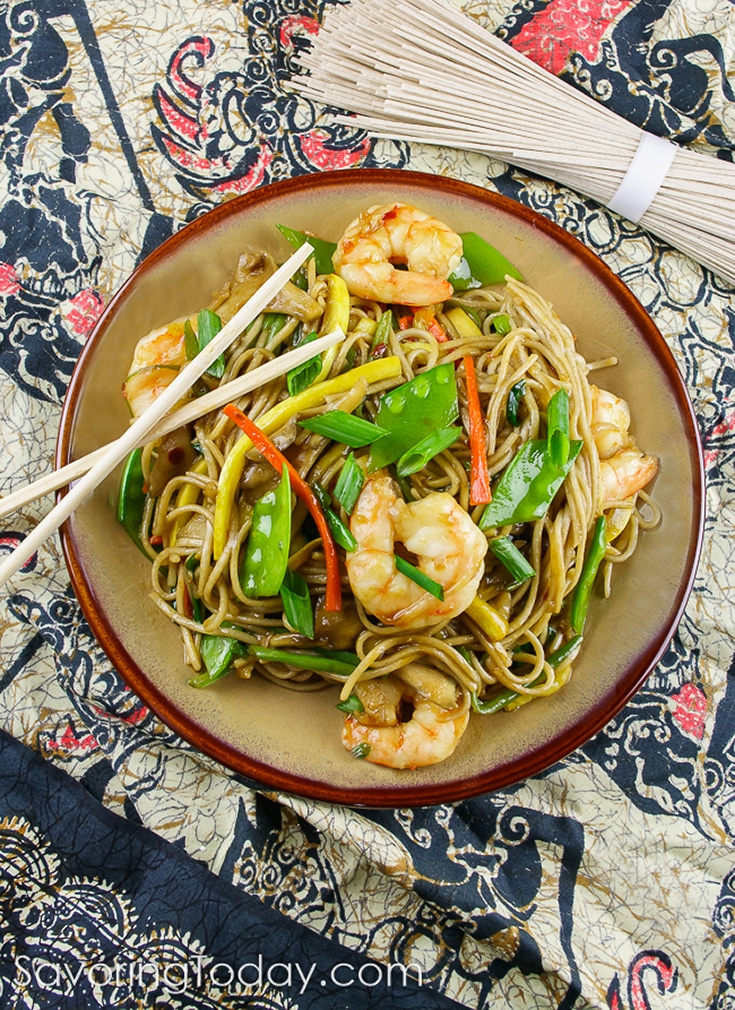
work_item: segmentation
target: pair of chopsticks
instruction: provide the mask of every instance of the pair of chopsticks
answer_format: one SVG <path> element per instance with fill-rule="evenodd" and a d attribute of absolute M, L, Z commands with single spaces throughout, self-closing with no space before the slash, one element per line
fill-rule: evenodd
<path fill-rule="evenodd" d="M 282 374 L 342 340 L 345 335 L 338 330 L 292 350 L 174 411 L 174 407 L 227 347 L 265 308 L 313 251 L 309 243 L 304 243 L 258 290 L 223 327 L 216 337 L 185 366 L 173 381 L 118 439 L 0 500 L 0 517 L 45 494 L 79 480 L 25 538 L 0 564 L 0 587 L 13 576 L 39 548 L 130 452 L 152 440 L 217 408 Z"/>

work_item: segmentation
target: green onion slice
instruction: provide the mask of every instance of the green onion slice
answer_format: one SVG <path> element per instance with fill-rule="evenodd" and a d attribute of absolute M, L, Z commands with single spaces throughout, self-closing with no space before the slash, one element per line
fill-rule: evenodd
<path fill-rule="evenodd" d="M 313 383 L 321 372 L 322 362 L 320 355 L 315 356 L 289 370 L 287 374 L 287 384 L 289 395 L 295 396 Z M 314 341 L 317 337 L 317 332 L 310 332 L 297 346 Z"/>
<path fill-rule="evenodd" d="M 437 582 L 410 563 L 398 555 L 394 555 L 394 558 L 397 570 L 423 589 L 442 602 L 444 598 L 444 591 L 442 586 Z"/>
<path fill-rule="evenodd" d="M 336 708 L 346 713 L 363 712 L 364 708 L 359 698 L 356 694 L 351 694 L 347 699 L 336 704 Z"/>
<path fill-rule="evenodd" d="M 203 635 L 199 649 L 205 666 L 205 670 L 191 678 L 188 682 L 190 686 L 197 688 L 204 688 L 216 682 L 228 673 L 235 658 L 248 656 L 248 646 L 236 639 L 227 636 L 215 635 Z"/>
<path fill-rule="evenodd" d="M 403 453 L 396 463 L 396 470 L 399 477 L 408 476 L 423 469 L 432 458 L 451 446 L 456 442 L 461 433 L 461 429 L 456 426 L 449 426 L 436 431 L 432 432 L 410 449 Z"/>
<path fill-rule="evenodd" d="M 357 550 L 357 542 L 351 531 L 334 511 L 334 510 L 328 507 L 325 511 L 325 516 L 335 541 L 347 551 L 351 552 Z"/>
<path fill-rule="evenodd" d="M 300 421 L 299 426 L 354 448 L 365 446 L 377 440 L 386 434 L 386 430 L 364 419 L 337 409 Z"/>
<path fill-rule="evenodd" d="M 187 360 L 193 360 L 199 352 L 200 348 L 198 339 L 189 319 L 184 322 L 184 331 L 185 351 Z"/>
<path fill-rule="evenodd" d="M 289 568 L 286 572 L 280 590 L 280 596 L 284 609 L 284 614 L 290 626 L 294 628 L 301 634 L 308 638 L 313 639 L 314 635 L 314 615 L 308 585 L 306 581 L 298 571 Z"/>
<path fill-rule="evenodd" d="M 347 513 L 351 514 L 364 484 L 365 478 L 364 472 L 356 460 L 354 454 L 350 453 L 347 457 L 334 489 L 334 497 Z"/>
<path fill-rule="evenodd" d="M 560 469 L 564 468 L 568 462 L 570 450 L 569 421 L 569 395 L 565 388 L 561 388 L 554 393 L 549 402 L 547 408 L 547 432 L 548 454 L 553 464 Z"/>
<path fill-rule="evenodd" d="M 392 310 L 387 310 L 382 314 L 374 332 L 370 350 L 372 354 L 378 346 L 387 342 L 394 328 L 394 322 Z"/>
<path fill-rule="evenodd" d="M 250 653 L 263 662 L 279 662 L 302 669 L 323 673 L 328 673 L 340 678 L 347 679 L 353 671 L 357 663 L 345 662 L 340 657 L 335 658 L 315 652 L 298 652 L 258 646 L 250 646 Z"/>
<path fill-rule="evenodd" d="M 510 535 L 490 540 L 489 546 L 494 555 L 498 558 L 515 580 L 515 585 L 519 585 L 535 576 L 536 572 L 532 565 L 515 545 Z"/>
<path fill-rule="evenodd" d="M 197 315 L 197 338 L 199 346 L 199 350 L 203 350 L 222 329 L 222 323 L 220 317 L 210 309 L 203 309 Z M 222 378 L 226 365 L 224 355 L 219 355 L 207 370 L 207 373 L 216 378 Z"/>
<path fill-rule="evenodd" d="M 510 425 L 517 428 L 519 421 L 519 412 L 520 404 L 526 391 L 526 383 L 524 379 L 521 379 L 511 387 L 508 396 L 506 406 L 506 419 Z"/>
<path fill-rule="evenodd" d="M 492 322 L 495 332 L 501 335 L 505 335 L 511 331 L 512 327 L 512 323 L 510 317 L 506 314 L 499 314 L 493 318 Z"/>
<path fill-rule="evenodd" d="M 317 274 L 328 274 L 334 272 L 332 256 L 337 244 L 296 230 L 281 224 L 275 225 L 279 231 L 294 248 L 298 248 L 306 242 L 312 246 L 316 267 Z"/>

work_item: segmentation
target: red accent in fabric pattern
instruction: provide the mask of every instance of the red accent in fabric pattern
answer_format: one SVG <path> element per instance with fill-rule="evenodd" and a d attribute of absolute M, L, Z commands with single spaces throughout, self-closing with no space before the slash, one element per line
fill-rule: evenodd
<path fill-rule="evenodd" d="M 632 0 L 553 0 L 531 20 L 511 42 L 511 46 L 556 76 L 564 70 L 571 53 L 577 52 L 592 63 L 597 59 L 601 39 L 611 25 L 630 4 Z"/>
<path fill-rule="evenodd" d="M 11 295 L 17 293 L 21 286 L 16 268 L 13 264 L 4 262 L 0 264 L 0 294 Z"/>
<path fill-rule="evenodd" d="M 691 682 L 684 684 L 680 690 L 672 696 L 672 702 L 675 706 L 673 712 L 674 718 L 684 733 L 698 740 L 703 739 L 704 729 L 704 722 L 707 705 L 706 697 L 703 691 Z"/>
<path fill-rule="evenodd" d="M 62 736 L 55 740 L 51 739 L 48 742 L 48 747 L 53 750 L 62 750 L 66 752 L 70 752 L 78 750 L 90 750 L 98 747 L 98 743 L 92 734 L 87 734 L 81 737 L 77 737 L 71 725 L 72 724 L 68 724 Z"/>
<path fill-rule="evenodd" d="M 169 99 L 162 87 L 157 85 L 155 91 L 159 104 L 161 116 L 168 127 L 174 132 L 180 136 L 190 140 L 195 140 L 200 132 L 200 125 L 196 119 L 187 115 Z"/>
<path fill-rule="evenodd" d="M 324 131 L 315 129 L 299 138 L 299 143 L 304 155 L 315 168 L 322 170 L 336 170 L 356 166 L 370 152 L 370 141 L 368 137 L 352 148 L 333 149 L 328 146 L 330 136 Z"/>
<path fill-rule="evenodd" d="M 238 194 L 252 191 L 263 183 L 266 171 L 272 161 L 273 156 L 271 151 L 266 147 L 262 147 L 258 160 L 249 172 L 245 175 L 235 179 L 230 179 L 212 186 L 213 191 L 221 193 Z"/>
<path fill-rule="evenodd" d="M 66 320 L 72 325 L 75 332 L 83 336 L 88 335 L 93 329 L 100 317 L 104 308 L 104 303 L 99 293 L 92 289 L 84 289 L 70 299 L 68 303 L 69 308 L 65 313 Z"/>
<path fill-rule="evenodd" d="M 307 16 L 295 15 L 284 18 L 281 22 L 279 28 L 279 40 L 282 47 L 289 50 L 293 49 L 293 41 L 294 37 L 306 35 L 317 35 L 320 27 L 319 22 L 315 19 Z"/>

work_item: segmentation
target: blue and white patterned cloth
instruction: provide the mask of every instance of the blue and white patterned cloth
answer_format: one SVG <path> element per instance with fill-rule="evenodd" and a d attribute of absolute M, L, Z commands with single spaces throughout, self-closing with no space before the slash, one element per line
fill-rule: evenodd
<path fill-rule="evenodd" d="M 80 348 L 115 290 L 139 261 L 172 232 L 229 196 L 296 174 L 349 167 L 403 167 L 448 175 L 504 193 L 560 224 L 601 256 L 646 307 L 667 341 L 690 390 L 703 440 L 708 484 L 704 550 L 692 597 L 671 646 L 643 689 L 602 733 L 546 773 L 502 791 L 452 805 L 396 811 L 358 811 L 259 790 L 196 751 L 156 719 L 129 690 L 96 643 L 74 598 L 56 538 L 45 545 L 4 588 L 0 617 L 0 1005 L 14 1008 L 165 1007 L 347 1008 L 422 1007 L 727 1010 L 735 1004 L 733 839 L 735 835 L 734 387 L 735 290 L 659 240 L 572 192 L 479 155 L 382 141 L 340 126 L 287 87 L 295 56 L 330 5 L 322 0 L 238 1 L 0 0 L 0 301 L 0 494 L 49 470 L 65 391 Z M 465 0 L 464 9 L 517 48 L 643 128 L 731 161 L 735 136 L 735 8 L 729 0 L 528 0 Z M 10 550 L 51 506 L 48 497 L 1 521 L 0 548 Z"/>

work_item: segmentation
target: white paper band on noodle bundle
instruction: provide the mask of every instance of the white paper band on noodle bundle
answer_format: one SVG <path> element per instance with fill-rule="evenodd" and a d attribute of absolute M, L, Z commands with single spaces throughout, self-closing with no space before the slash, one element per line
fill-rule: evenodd
<path fill-rule="evenodd" d="M 636 224 L 650 206 L 658 191 L 672 163 L 677 151 L 677 146 L 666 139 L 644 132 L 641 137 L 637 150 L 616 192 L 606 206 Z"/>

